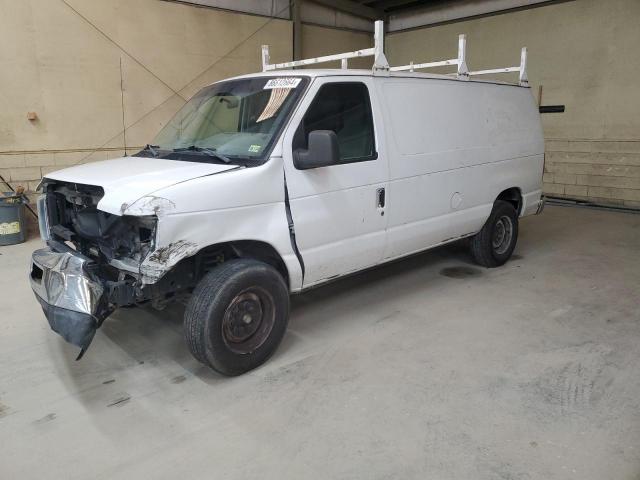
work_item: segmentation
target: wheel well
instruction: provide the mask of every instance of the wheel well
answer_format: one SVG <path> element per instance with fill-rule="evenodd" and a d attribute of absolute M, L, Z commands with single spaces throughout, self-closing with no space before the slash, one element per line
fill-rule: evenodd
<path fill-rule="evenodd" d="M 202 249 L 193 257 L 199 277 L 220 263 L 233 258 L 250 258 L 264 262 L 274 267 L 282 276 L 287 286 L 290 287 L 288 270 L 282 258 L 272 245 L 265 242 L 250 240 L 242 240 L 240 241 L 227 242 L 209 246 Z"/>
<path fill-rule="evenodd" d="M 518 215 L 520 215 L 522 206 L 522 196 L 519 187 L 512 187 L 501 192 L 496 199 L 506 201 L 513 205 Z"/>
<path fill-rule="evenodd" d="M 219 265 L 231 259 L 242 258 L 251 258 L 273 266 L 282 277 L 288 289 L 290 289 L 290 280 L 286 265 L 274 247 L 265 242 L 244 240 L 211 245 L 202 249 L 194 255 L 181 260 L 155 283 L 147 287 L 145 293 L 145 300 L 151 300 L 153 305 L 164 305 L 172 299 L 176 299 L 180 293 L 190 293 L 204 276 Z"/>

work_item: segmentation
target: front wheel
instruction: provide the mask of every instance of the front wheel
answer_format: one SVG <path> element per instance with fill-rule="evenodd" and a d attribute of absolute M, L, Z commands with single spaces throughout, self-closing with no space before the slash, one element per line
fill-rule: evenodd
<path fill-rule="evenodd" d="M 232 376 L 244 373 L 261 365 L 274 353 L 283 337 L 287 327 L 289 314 L 289 292 L 281 275 L 271 266 L 253 259 L 234 259 L 220 265 L 203 277 L 189 301 L 184 318 L 184 331 L 188 347 L 195 358 L 222 374 Z"/>
<path fill-rule="evenodd" d="M 477 263 L 483 266 L 490 268 L 503 265 L 511 256 L 516 245 L 518 234 L 518 215 L 515 209 L 510 203 L 501 200 L 497 200 L 489 217 L 482 229 L 475 236 L 471 238 L 471 253 Z"/>

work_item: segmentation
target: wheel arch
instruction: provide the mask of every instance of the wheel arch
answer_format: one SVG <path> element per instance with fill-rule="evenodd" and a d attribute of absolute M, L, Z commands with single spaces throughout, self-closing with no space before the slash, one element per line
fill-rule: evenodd
<path fill-rule="evenodd" d="M 495 200 L 502 200 L 507 202 L 511 204 L 515 209 L 519 217 L 522 211 L 523 201 L 521 190 L 519 187 L 511 187 L 504 190 L 497 196 Z"/>
<path fill-rule="evenodd" d="M 260 261 L 272 266 L 280 273 L 288 288 L 291 289 L 289 271 L 285 262 L 280 254 L 273 245 L 267 242 L 259 240 L 233 240 L 209 245 L 204 247 L 190 257 L 183 259 L 180 263 L 189 261 L 193 263 L 198 273 L 198 280 L 207 272 L 219 264 L 231 259 L 238 258 L 249 258 Z"/>

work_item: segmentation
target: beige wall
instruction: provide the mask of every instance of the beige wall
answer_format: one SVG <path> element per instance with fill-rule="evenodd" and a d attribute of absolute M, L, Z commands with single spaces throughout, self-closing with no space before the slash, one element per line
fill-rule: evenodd
<path fill-rule="evenodd" d="M 186 99 L 202 86 L 224 77 L 260 70 L 260 44 L 270 44 L 273 62 L 290 60 L 292 53 L 292 22 L 153 0 L 65 0 L 74 8 L 145 65 L 153 74 L 142 67 L 59 0 L 0 0 L 0 174 L 14 185 L 21 184 L 32 190 L 43 173 L 83 161 L 91 161 L 122 155 L 124 144 L 122 132 L 122 99 L 124 103 L 127 145 L 138 146 L 146 144 Z M 38 113 L 38 121 L 32 122 L 26 119 L 29 111 Z M 123 89 L 121 93 L 120 64 L 122 60 Z"/>
<path fill-rule="evenodd" d="M 392 34 L 387 37 L 387 54 L 392 64 L 456 57 L 458 33 L 467 33 L 467 56 L 469 69 L 481 69 L 518 64 L 520 46 L 529 47 L 529 75 L 533 95 L 537 97 L 539 84 L 543 86 L 542 104 L 566 104 L 566 113 L 542 115 L 547 151 L 543 190 L 550 194 L 636 208 L 640 208 L 640 89 L 637 84 L 640 73 L 640 2 L 636 0 L 576 0 L 531 9 L 417 30 Z M 495 78 L 517 80 L 506 74 Z"/>
<path fill-rule="evenodd" d="M 373 46 L 373 38 L 372 34 L 344 30 L 333 28 L 328 28 L 311 25 L 303 25 L 302 32 L 302 54 L 303 58 L 308 58 L 369 48 Z M 373 62 L 372 57 L 365 57 L 365 58 L 350 60 L 349 68 L 365 68 L 370 69 Z M 328 63 L 320 65 L 320 68 L 339 68 L 339 62 L 335 62 L 334 64 Z"/>

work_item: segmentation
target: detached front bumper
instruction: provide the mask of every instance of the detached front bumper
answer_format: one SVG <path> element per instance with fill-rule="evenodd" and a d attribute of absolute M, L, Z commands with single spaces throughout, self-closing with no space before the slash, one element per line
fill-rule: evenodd
<path fill-rule="evenodd" d="M 90 344 L 97 329 L 110 312 L 104 285 L 94 272 L 95 262 L 75 252 L 57 252 L 49 248 L 35 250 L 32 256 L 30 282 L 37 299 L 40 303 L 51 328 L 68 342 L 81 348 L 80 358 Z"/>

